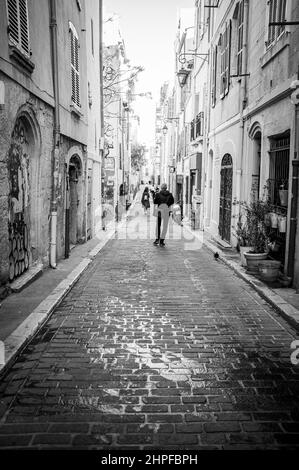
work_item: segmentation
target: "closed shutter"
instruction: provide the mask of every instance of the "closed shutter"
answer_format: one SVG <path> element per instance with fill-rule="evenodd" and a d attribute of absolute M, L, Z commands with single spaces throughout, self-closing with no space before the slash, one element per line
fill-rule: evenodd
<path fill-rule="evenodd" d="M 71 79 L 72 93 L 71 98 L 73 103 L 80 107 L 80 83 L 79 60 L 79 43 L 78 36 L 74 27 L 70 22 L 70 38 L 71 60 Z"/>
<path fill-rule="evenodd" d="M 269 22 L 284 22 L 286 19 L 286 0 L 268 0 L 269 8 Z M 275 41 L 285 29 L 285 25 L 281 24 L 282 25 L 269 26 L 268 33 L 268 38 L 267 45 L 269 45 Z"/>
<path fill-rule="evenodd" d="M 227 94 L 229 90 L 230 78 L 230 65 L 231 45 L 231 21 L 228 22 L 226 33 L 226 40 L 225 61 L 225 81 L 224 92 L 225 96 Z"/>
<path fill-rule="evenodd" d="M 23 52 L 26 56 L 30 56 L 29 30 L 28 15 L 28 11 L 27 0 L 7 0 L 8 23 L 9 27 L 9 38 L 10 42 Z"/>
<path fill-rule="evenodd" d="M 217 67 L 217 51 L 218 49 L 216 45 L 212 56 L 212 61 L 211 80 L 211 84 L 212 82 L 211 89 L 211 95 L 212 107 L 214 107 L 216 103 L 216 87 Z"/>
<path fill-rule="evenodd" d="M 239 3 L 238 18 L 238 41 L 237 62 L 237 75 L 242 75 L 242 71 L 243 53 L 243 40 L 244 20 L 244 2 L 243 0 Z"/>
<path fill-rule="evenodd" d="M 220 79 L 221 77 L 220 86 L 220 98 L 224 97 L 225 83 L 226 78 L 225 74 L 226 66 L 225 68 L 226 48 L 227 40 L 226 36 L 227 34 L 227 30 L 225 29 L 224 33 L 221 38 L 221 45 L 220 60 L 221 70 Z"/>
<path fill-rule="evenodd" d="M 220 97 L 223 98 L 227 94 L 229 90 L 230 74 L 230 66 L 231 44 L 231 20 L 226 26 L 222 39 L 221 52 L 221 76 Z"/>

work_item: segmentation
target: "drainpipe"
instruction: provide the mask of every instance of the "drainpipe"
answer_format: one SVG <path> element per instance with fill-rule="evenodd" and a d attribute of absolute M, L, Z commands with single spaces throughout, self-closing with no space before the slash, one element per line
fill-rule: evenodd
<path fill-rule="evenodd" d="M 51 36 L 52 58 L 53 87 L 54 93 L 54 141 L 52 163 L 52 194 L 50 212 L 50 265 L 52 268 L 56 268 L 57 221 L 57 185 L 59 166 L 60 135 L 60 123 L 59 100 L 58 64 L 57 30 L 56 0 L 50 0 L 50 32 Z"/>
<path fill-rule="evenodd" d="M 297 80 L 291 84 L 291 88 L 295 90 L 292 94 L 291 99 L 292 103 L 295 105 L 295 128 L 294 126 L 295 138 L 294 158 L 292 161 L 292 174 L 291 201 L 290 218 L 289 241 L 287 275 L 293 278 L 294 276 L 295 261 L 296 241 L 297 216 L 298 206 L 298 196 L 299 188 L 298 190 L 299 172 L 299 132 L 298 128 L 299 124 L 299 81 Z"/>
<path fill-rule="evenodd" d="M 249 0 L 244 0 L 244 23 L 243 46 L 243 57 L 242 72 L 245 76 L 241 77 L 240 103 L 240 162 L 239 168 L 237 170 L 237 201 L 241 201 L 242 173 L 243 169 L 244 153 L 244 142 L 245 138 L 244 133 L 245 132 L 244 125 L 243 110 L 245 109 L 247 102 L 247 77 L 246 77 L 248 66 L 247 61 L 248 63 L 248 28 L 249 6 Z"/>

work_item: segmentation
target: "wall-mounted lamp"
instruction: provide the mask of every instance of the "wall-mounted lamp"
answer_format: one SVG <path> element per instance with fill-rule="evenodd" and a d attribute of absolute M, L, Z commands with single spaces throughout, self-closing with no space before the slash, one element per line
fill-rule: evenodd
<path fill-rule="evenodd" d="M 168 131 L 168 128 L 166 122 L 165 123 L 162 129 L 163 134 L 166 135 Z M 175 117 L 171 118 L 166 118 L 165 121 L 177 121 L 178 123 L 179 119 L 178 117 Z"/>
<path fill-rule="evenodd" d="M 191 71 L 183 68 L 181 68 L 177 73 L 177 75 L 180 87 L 183 88 L 183 87 L 186 83 L 188 76 L 190 72 Z"/>

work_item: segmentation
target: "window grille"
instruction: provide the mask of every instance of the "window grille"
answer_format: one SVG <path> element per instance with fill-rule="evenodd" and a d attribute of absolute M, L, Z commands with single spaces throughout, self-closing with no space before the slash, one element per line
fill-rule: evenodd
<path fill-rule="evenodd" d="M 269 22 L 282 22 L 286 20 L 285 16 L 286 8 L 286 0 L 268 0 L 269 8 Z M 268 33 L 268 37 L 267 46 L 271 45 L 282 33 L 286 27 L 283 25 L 278 25 L 276 26 L 269 26 Z"/>
<path fill-rule="evenodd" d="M 71 98 L 73 103 L 79 107 L 81 106 L 80 101 L 80 82 L 79 59 L 79 42 L 78 35 L 74 26 L 70 22 L 70 37 L 71 59 L 71 75 L 72 93 Z"/>
<path fill-rule="evenodd" d="M 30 56 L 29 28 L 28 13 L 28 9 L 27 0 L 7 0 L 8 27 L 9 35 L 9 39 L 10 43 L 17 47 L 22 53 L 28 57 Z"/>
<path fill-rule="evenodd" d="M 269 191 L 270 203 L 276 206 L 281 206 L 281 203 L 279 194 L 279 190 L 282 189 L 288 190 L 289 168 L 290 135 L 271 139 L 270 148 L 270 157 L 269 180 Z"/>

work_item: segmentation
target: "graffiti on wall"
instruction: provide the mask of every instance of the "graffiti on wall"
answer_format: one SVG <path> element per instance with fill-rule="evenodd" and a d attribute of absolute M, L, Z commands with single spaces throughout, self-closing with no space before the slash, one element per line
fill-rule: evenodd
<path fill-rule="evenodd" d="M 30 164 L 28 152 L 29 146 L 24 123 L 20 117 L 16 122 L 12 135 L 8 158 L 9 190 L 9 217 L 8 226 L 10 251 L 9 256 L 9 273 L 10 281 L 21 275 L 24 271 L 28 269 L 30 262 L 30 244 L 29 237 L 30 215 L 30 193 L 29 176 Z"/>

